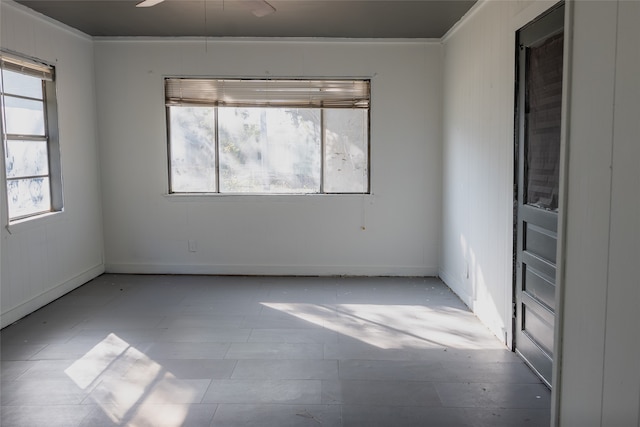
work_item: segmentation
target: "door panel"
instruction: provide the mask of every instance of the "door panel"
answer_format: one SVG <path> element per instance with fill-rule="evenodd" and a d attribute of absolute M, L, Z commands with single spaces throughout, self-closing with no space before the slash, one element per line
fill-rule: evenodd
<path fill-rule="evenodd" d="M 516 233 L 514 279 L 515 313 L 515 351 L 527 362 L 546 384 L 550 386 L 553 365 L 556 279 L 558 205 L 560 166 L 560 141 L 561 131 L 564 7 L 562 5 L 518 31 L 518 69 L 517 136 Z"/>
<path fill-rule="evenodd" d="M 545 310 L 537 306 L 536 301 L 526 296 L 523 299 L 523 317 L 524 329 L 529 338 L 543 350 L 549 356 L 553 356 L 553 313 L 548 310 L 545 314 Z"/>
<path fill-rule="evenodd" d="M 550 310 L 555 311 L 555 288 L 554 279 L 528 265 L 524 274 L 522 288 L 523 286 L 523 291 L 542 304 L 546 305 Z"/>
<path fill-rule="evenodd" d="M 524 250 L 534 255 L 536 255 L 552 263 L 555 263 L 556 257 L 556 250 L 557 234 L 531 222 L 526 222 L 526 227 L 523 238 Z"/>

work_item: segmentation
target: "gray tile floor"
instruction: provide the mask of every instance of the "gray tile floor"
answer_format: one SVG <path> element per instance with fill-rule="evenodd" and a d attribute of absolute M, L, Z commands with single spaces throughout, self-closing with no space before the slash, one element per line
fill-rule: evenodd
<path fill-rule="evenodd" d="M 548 426 L 551 393 L 512 352 L 508 351 L 437 278 L 303 278 L 103 275 L 1 331 L 1 426 L 15 426 L 155 426 L 369 426 Z"/>

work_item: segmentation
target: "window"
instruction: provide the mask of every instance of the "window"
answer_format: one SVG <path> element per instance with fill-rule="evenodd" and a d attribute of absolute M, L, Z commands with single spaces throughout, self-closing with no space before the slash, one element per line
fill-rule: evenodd
<path fill-rule="evenodd" d="M 9 221 L 19 220 L 54 211 L 62 210 L 62 195 L 59 153 L 57 135 L 57 118 L 55 101 L 54 68 L 50 66 L 20 57 L 0 52 L 0 98 L 4 169 L 6 181 L 7 205 Z"/>
<path fill-rule="evenodd" d="M 369 193 L 369 126 L 370 80 L 281 80 L 166 78 L 165 83 L 169 147 L 170 193 L 284 194 L 335 193 Z"/>

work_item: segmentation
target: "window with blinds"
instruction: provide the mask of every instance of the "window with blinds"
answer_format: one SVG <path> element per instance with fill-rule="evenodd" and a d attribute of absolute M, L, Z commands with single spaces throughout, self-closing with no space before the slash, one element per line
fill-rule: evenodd
<path fill-rule="evenodd" d="M 169 179 L 170 193 L 284 194 L 335 193 L 369 193 L 369 134 L 370 80 L 225 79 L 181 78 L 165 78 L 165 98 L 167 113 L 170 170 Z"/>
<path fill-rule="evenodd" d="M 54 67 L 29 59 L 0 51 L 0 101 L 2 120 L 3 159 L 6 184 L 7 207 L 9 222 L 37 216 L 44 213 L 62 210 L 62 186 L 57 126 L 57 114 L 55 98 L 55 72 Z"/>

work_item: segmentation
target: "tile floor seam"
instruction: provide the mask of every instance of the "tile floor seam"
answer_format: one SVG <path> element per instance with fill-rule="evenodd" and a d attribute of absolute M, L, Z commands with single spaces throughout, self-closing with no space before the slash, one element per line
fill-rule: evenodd
<path fill-rule="evenodd" d="M 212 415 L 210 420 L 209 421 L 209 427 L 213 426 L 214 424 L 215 417 L 220 407 L 220 405 L 219 404 L 215 404 L 215 408 Z"/>
<path fill-rule="evenodd" d="M 232 368 L 230 373 L 228 379 L 232 379 L 233 378 L 235 373 L 238 366 L 238 359 L 231 359 L 234 363 L 233 368 Z M 212 380 L 213 382 L 213 379 Z"/>

